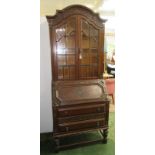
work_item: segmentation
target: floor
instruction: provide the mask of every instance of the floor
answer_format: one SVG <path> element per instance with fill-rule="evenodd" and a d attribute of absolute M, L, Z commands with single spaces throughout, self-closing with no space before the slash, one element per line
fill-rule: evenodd
<path fill-rule="evenodd" d="M 114 112 L 110 112 L 109 119 L 109 128 L 108 139 L 108 143 L 106 144 L 98 143 L 100 144 L 94 144 L 86 146 L 84 146 L 72 149 L 62 150 L 58 153 L 54 153 L 54 147 L 53 140 L 51 138 L 51 134 L 41 135 L 40 151 L 40 155 L 75 155 L 114 155 L 115 153 L 115 114 Z M 82 137 L 76 137 L 76 139 L 83 138 L 89 138 L 89 139 L 97 137 L 99 135 L 96 133 L 91 133 L 93 134 L 86 135 L 82 135 Z M 74 137 L 72 140 L 74 141 Z M 112 104 L 111 106 L 113 106 Z"/>

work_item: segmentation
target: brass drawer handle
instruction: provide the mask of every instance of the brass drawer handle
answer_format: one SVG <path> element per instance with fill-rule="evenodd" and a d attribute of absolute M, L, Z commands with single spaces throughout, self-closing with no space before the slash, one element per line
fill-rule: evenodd
<path fill-rule="evenodd" d="M 68 132 L 69 131 L 69 127 L 66 127 L 66 131 Z"/>

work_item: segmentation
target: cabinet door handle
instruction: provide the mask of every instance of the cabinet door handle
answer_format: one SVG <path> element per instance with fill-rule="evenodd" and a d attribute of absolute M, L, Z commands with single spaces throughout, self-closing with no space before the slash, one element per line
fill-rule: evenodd
<path fill-rule="evenodd" d="M 80 47 L 79 49 L 79 59 L 82 59 L 82 51 L 83 51 Z"/>

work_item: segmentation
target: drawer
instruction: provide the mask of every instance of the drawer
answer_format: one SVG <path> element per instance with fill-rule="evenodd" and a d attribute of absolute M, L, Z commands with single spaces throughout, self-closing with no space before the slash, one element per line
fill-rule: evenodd
<path fill-rule="evenodd" d="M 81 115 L 73 116 L 65 117 L 61 117 L 57 118 L 58 122 L 58 124 L 65 123 L 73 122 L 78 121 L 90 120 L 95 118 L 96 119 L 102 119 L 106 117 L 105 114 L 106 113 L 94 113 L 96 114 L 91 114 Z"/>
<path fill-rule="evenodd" d="M 68 132 L 82 130 L 95 129 L 103 127 L 105 124 L 105 120 L 103 119 L 94 119 L 92 120 L 80 121 L 76 122 L 64 123 L 58 125 L 59 132 Z"/>
<path fill-rule="evenodd" d="M 86 114 L 99 113 L 103 113 L 105 112 L 106 104 L 97 104 L 95 105 L 83 106 L 79 106 L 64 108 L 59 108 L 57 111 L 58 117 L 64 117 L 71 116 L 82 115 Z"/>

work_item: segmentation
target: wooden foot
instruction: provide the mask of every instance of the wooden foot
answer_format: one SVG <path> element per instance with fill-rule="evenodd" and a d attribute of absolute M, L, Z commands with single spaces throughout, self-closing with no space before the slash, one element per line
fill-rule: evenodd
<path fill-rule="evenodd" d="M 113 93 L 112 96 L 113 104 L 115 104 L 115 101 Z"/>
<path fill-rule="evenodd" d="M 55 153 L 58 153 L 59 151 L 60 144 L 60 140 L 57 138 L 55 138 Z"/>
<path fill-rule="evenodd" d="M 103 143 L 106 144 L 107 142 L 108 130 L 109 129 L 104 129 L 103 132 Z"/>
<path fill-rule="evenodd" d="M 105 130 L 100 130 L 101 135 L 102 133 L 103 138 L 102 143 L 106 144 L 107 142 L 108 130 L 109 129 L 103 129 Z"/>

